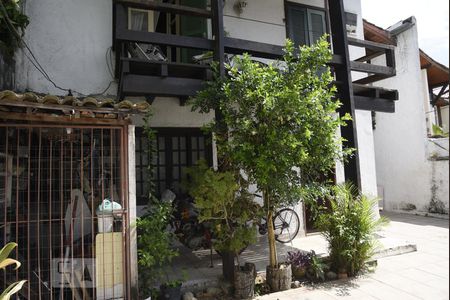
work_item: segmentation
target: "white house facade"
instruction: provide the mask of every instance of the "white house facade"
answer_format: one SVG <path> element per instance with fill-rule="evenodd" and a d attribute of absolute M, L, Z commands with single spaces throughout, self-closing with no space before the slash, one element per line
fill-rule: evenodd
<path fill-rule="evenodd" d="M 42 0 L 27 1 L 23 9 L 30 19 L 24 38 L 27 46 L 15 54 L 13 91 L 0 93 L 0 108 L 6 107 L 8 112 L 0 112 L 1 123 L 5 129 L 5 137 L 0 142 L 0 157 L 5 161 L 0 166 L 11 173 L 0 184 L 0 188 L 11 191 L 11 199 L 4 202 L 3 228 L 18 228 L 21 222 L 36 232 L 34 243 L 23 241 L 24 271 L 29 283 L 22 297 L 32 299 L 38 289 L 43 299 L 75 294 L 77 290 L 62 286 L 56 288 L 43 284 L 51 281 L 50 263 L 53 258 L 70 256 L 82 259 L 82 264 L 96 264 L 97 272 L 91 286 L 83 291 L 97 300 L 115 296 L 135 300 L 137 277 L 137 238 L 134 223 L 141 207 L 146 204 L 146 168 L 152 162 L 156 169 L 155 181 L 158 197 L 167 187 L 182 195 L 180 184 L 187 168 L 203 157 L 212 165 L 216 165 L 214 142 L 200 128 L 215 118 L 215 114 L 195 114 L 185 102 L 187 98 L 194 95 L 209 76 L 209 66 L 195 59 L 198 55 L 211 53 L 223 68 L 224 53 L 237 55 L 247 52 L 262 60 L 280 58 L 286 38 L 291 38 L 298 44 L 310 44 L 326 33 L 330 33 L 334 56 L 331 65 L 336 75 L 339 97 L 344 104 L 339 114 L 350 113 L 355 121 L 339 133 L 358 151 L 348 164 L 337 166 L 335 182 L 350 180 L 359 185 L 363 193 L 377 197 L 377 187 L 385 179 L 377 169 L 371 111 L 378 111 L 377 117 L 387 115 L 396 120 L 397 82 L 378 88 L 370 84 L 381 79 L 395 76 L 394 46 L 365 41 L 360 0 L 225 0 L 185 0 L 163 1 L 119 0 L 73 1 Z M 142 130 L 143 118 L 131 113 L 143 107 L 141 101 L 151 104 L 153 115 L 150 126 L 157 131 L 157 161 L 148 162 L 146 141 Z M 21 173 L 32 182 L 42 174 L 51 198 L 46 195 L 46 210 L 36 210 L 38 219 L 30 219 L 32 205 L 41 203 L 43 188 L 39 182 L 34 189 L 20 195 L 13 169 L 29 170 Z M 96 210 L 99 201 L 120 199 L 120 230 L 115 215 L 107 235 L 97 231 L 96 222 L 103 218 Z M 9 220 L 8 213 L 20 197 L 29 206 L 22 221 L 16 209 L 15 218 Z M 81 234 L 75 235 L 73 220 L 77 211 L 89 223 L 80 222 Z M 297 208 L 301 216 L 301 234 L 306 234 L 306 214 L 301 203 Z M 43 259 L 37 241 L 48 239 L 50 245 Z M 20 231 L 11 229 L 5 241 L 18 239 Z M 370 62 L 374 52 L 384 57 L 378 66 Z M 108 259 L 114 259 L 114 250 L 118 259 L 108 270 Z M 87 205 L 73 206 L 82 197 Z M 41 174 L 41 161 L 49 171 Z M 380 127 L 375 133 L 392 130 Z M 52 134 L 51 126 L 58 128 L 57 134 Z M 51 205 L 49 199 L 54 199 L 59 206 Z M 100 250 L 105 248 L 114 249 L 113 253 Z M 48 235 L 41 234 L 44 227 L 49 231 Z M 26 113 L 30 119 L 20 119 Z"/>

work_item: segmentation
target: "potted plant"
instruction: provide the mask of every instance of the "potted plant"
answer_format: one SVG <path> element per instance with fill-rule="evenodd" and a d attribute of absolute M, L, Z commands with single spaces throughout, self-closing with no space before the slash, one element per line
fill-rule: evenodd
<path fill-rule="evenodd" d="M 334 169 L 336 161 L 351 151 L 342 150 L 342 143 L 335 135 L 336 131 L 350 116 L 337 117 L 336 112 L 341 104 L 334 97 L 335 89 L 332 85 L 333 78 L 326 65 L 332 56 L 325 37 L 310 47 L 301 47 L 300 51 L 295 50 L 292 42 L 288 41 L 285 48 L 285 54 L 282 61 L 266 66 L 256 63 L 247 55 L 236 59 L 235 63 L 226 70 L 226 76 L 220 76 L 220 72 L 216 72 L 215 79 L 207 83 L 206 88 L 198 93 L 193 101 L 193 109 L 205 113 L 215 110 L 217 118 L 211 128 L 217 140 L 219 156 L 219 167 L 230 164 L 245 173 L 250 184 L 254 184 L 263 195 L 264 203 L 261 209 L 267 220 L 271 220 L 277 209 L 297 203 L 308 184 Z M 278 262 L 273 223 L 268 221 L 269 263 L 267 270 L 267 280 L 273 292 L 290 288 L 291 268 L 289 264 Z"/>
<path fill-rule="evenodd" d="M 250 222 L 256 220 L 257 204 L 253 202 L 253 199 L 247 191 L 247 186 L 244 179 L 236 172 L 229 171 L 225 172 L 216 171 L 208 167 L 205 161 L 200 161 L 198 165 L 189 169 L 187 173 L 189 180 L 183 184 L 187 189 L 189 194 L 194 198 L 194 202 L 199 214 L 198 218 L 200 222 L 208 222 L 212 228 L 213 238 L 213 246 L 222 256 L 223 261 L 231 256 L 233 268 L 232 270 L 226 270 L 225 263 L 223 264 L 225 276 L 229 276 L 229 280 L 234 282 L 235 292 L 235 297 L 239 299 L 252 298 L 254 293 L 254 286 L 256 274 L 254 264 L 248 264 L 241 266 L 239 259 L 239 255 L 245 248 L 256 240 L 256 227 Z M 235 258 L 237 262 L 235 265 Z"/>
<path fill-rule="evenodd" d="M 301 279 L 305 278 L 306 272 L 311 263 L 312 256 L 314 252 L 307 252 L 300 250 L 297 251 L 289 251 L 287 254 L 287 262 L 291 265 L 292 269 L 292 273 L 296 279 Z"/>
<path fill-rule="evenodd" d="M 163 300 L 180 300 L 182 295 L 181 288 L 182 288 L 183 280 L 169 280 L 164 283 L 160 285 L 159 295 L 158 299 Z"/>
<path fill-rule="evenodd" d="M 333 271 L 337 273 L 339 278 L 345 278 L 348 276 L 353 276 L 365 268 L 366 264 L 372 256 L 377 246 L 377 242 L 374 233 L 387 223 L 387 219 L 378 217 L 374 208 L 378 200 L 369 198 L 359 192 L 357 188 L 350 183 L 335 186 L 332 191 L 330 202 L 330 208 L 322 211 L 319 215 L 316 224 L 319 230 L 321 230 L 328 243 L 329 251 L 329 260 Z"/>

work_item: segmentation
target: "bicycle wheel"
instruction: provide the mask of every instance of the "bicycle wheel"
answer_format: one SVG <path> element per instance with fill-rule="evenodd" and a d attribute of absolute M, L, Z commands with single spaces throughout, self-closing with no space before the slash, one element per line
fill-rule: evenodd
<path fill-rule="evenodd" d="M 295 238 L 298 233 L 300 225 L 300 221 L 298 216 L 296 212 L 292 209 L 288 208 L 285 208 L 278 211 L 273 219 L 274 230 L 275 234 L 275 238 L 278 242 L 282 243 L 286 243 L 291 242 Z"/>

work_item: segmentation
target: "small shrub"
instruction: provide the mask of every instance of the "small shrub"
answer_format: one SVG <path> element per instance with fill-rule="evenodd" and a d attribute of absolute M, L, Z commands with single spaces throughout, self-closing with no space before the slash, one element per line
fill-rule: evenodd
<path fill-rule="evenodd" d="M 316 255 L 314 251 L 311 251 L 310 262 L 306 274 L 309 279 L 313 281 L 324 281 L 325 279 L 325 272 L 328 268 L 328 266 L 324 263 L 322 259 Z"/>
<path fill-rule="evenodd" d="M 189 193 L 195 200 L 195 205 L 199 212 L 199 222 L 209 222 L 214 234 L 213 245 L 215 249 L 221 252 L 230 252 L 234 254 L 239 261 L 239 253 L 248 246 L 256 241 L 256 226 L 249 223 L 258 219 L 258 205 L 253 201 L 253 197 L 247 190 L 248 185 L 243 178 L 239 175 L 239 171 L 233 172 L 222 172 L 216 171 L 208 167 L 205 161 L 201 160 L 198 165 L 188 169 L 187 173 L 189 177 L 189 181 L 183 182 Z"/>
<path fill-rule="evenodd" d="M 178 251 L 172 248 L 173 233 L 167 230 L 173 211 L 171 203 L 160 202 L 149 205 L 147 214 L 137 221 L 138 237 L 138 253 L 139 275 L 140 291 L 147 295 L 150 294 L 155 295 L 154 287 L 162 280 L 170 284 L 167 274 L 167 269 L 171 264 L 173 258 L 179 255 Z"/>
<path fill-rule="evenodd" d="M 336 185 L 333 190 L 333 195 L 330 200 L 331 209 L 324 211 L 318 218 L 316 225 L 321 230 L 329 244 L 331 268 L 337 272 L 345 271 L 351 276 L 355 275 L 365 267 L 365 263 L 373 256 L 377 241 L 374 234 L 378 229 L 387 224 L 387 219 L 382 217 L 377 219 L 374 214 L 373 207 L 378 199 L 371 199 L 364 195 L 360 194 L 356 187 L 350 184 Z"/>
<path fill-rule="evenodd" d="M 300 268 L 306 268 L 310 266 L 312 257 L 313 257 L 314 253 L 314 251 L 308 252 L 303 251 L 299 250 L 300 251 L 291 251 L 287 253 L 287 262 L 293 266 L 293 267 Z"/>

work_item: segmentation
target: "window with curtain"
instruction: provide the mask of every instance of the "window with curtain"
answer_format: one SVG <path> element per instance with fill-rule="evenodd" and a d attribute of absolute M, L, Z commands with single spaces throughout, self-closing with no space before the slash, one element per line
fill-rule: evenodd
<path fill-rule="evenodd" d="M 129 14 L 128 27 L 130 30 L 137 31 L 154 31 L 153 16 L 153 11 L 139 9 L 129 8 Z"/>
<path fill-rule="evenodd" d="M 286 6 L 287 35 L 297 46 L 310 45 L 317 41 L 322 35 L 326 33 L 325 11 L 313 9 L 293 3 L 287 3 Z"/>

